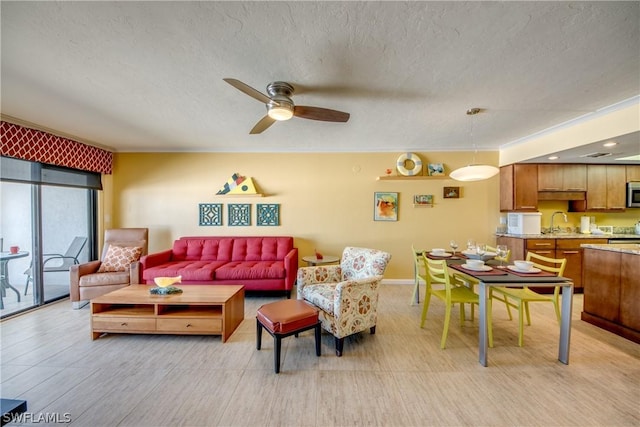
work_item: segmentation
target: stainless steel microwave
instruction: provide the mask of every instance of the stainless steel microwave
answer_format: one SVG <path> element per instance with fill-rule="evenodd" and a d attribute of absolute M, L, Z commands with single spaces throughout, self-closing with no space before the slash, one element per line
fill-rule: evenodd
<path fill-rule="evenodd" d="M 640 208 L 640 182 L 627 182 L 627 207 L 634 208 Z"/>

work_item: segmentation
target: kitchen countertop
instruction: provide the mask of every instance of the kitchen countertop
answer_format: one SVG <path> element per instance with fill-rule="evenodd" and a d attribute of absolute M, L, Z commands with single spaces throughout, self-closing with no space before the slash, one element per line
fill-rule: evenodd
<path fill-rule="evenodd" d="M 640 244 L 582 244 L 581 247 L 585 248 L 609 251 L 625 253 L 640 255 Z"/>
<path fill-rule="evenodd" d="M 511 237 L 527 239 L 640 239 L 640 235 L 636 234 L 593 234 L 571 233 L 566 233 L 535 234 L 518 234 L 496 233 L 496 236 L 501 237 Z"/>

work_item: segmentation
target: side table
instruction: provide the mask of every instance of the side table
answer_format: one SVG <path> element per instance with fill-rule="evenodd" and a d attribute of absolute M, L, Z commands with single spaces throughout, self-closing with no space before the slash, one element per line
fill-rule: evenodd
<path fill-rule="evenodd" d="M 314 266 L 319 265 L 330 264 L 335 263 L 340 261 L 340 257 L 329 255 L 324 255 L 322 259 L 318 259 L 315 255 L 311 256 L 306 256 L 302 257 L 303 261 L 307 262 L 308 266 Z"/>

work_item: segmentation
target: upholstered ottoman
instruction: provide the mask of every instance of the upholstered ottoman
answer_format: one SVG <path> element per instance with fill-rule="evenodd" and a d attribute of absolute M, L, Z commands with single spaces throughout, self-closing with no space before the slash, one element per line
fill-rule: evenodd
<path fill-rule="evenodd" d="M 293 335 L 297 337 L 299 333 L 311 329 L 315 329 L 315 339 L 316 355 L 321 356 L 321 334 L 320 323 L 318 319 L 318 310 L 309 304 L 301 300 L 289 299 L 263 305 L 257 311 L 257 350 L 261 350 L 262 330 L 264 327 L 274 338 L 274 361 L 275 373 L 280 373 L 281 339 Z"/>

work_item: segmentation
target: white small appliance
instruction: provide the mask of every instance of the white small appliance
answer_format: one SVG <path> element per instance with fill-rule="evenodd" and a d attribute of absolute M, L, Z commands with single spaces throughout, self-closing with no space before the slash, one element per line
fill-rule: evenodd
<path fill-rule="evenodd" d="M 542 213 L 538 212 L 514 212 L 507 214 L 507 228 L 509 234 L 541 234 L 541 221 Z"/>
<path fill-rule="evenodd" d="M 580 232 L 583 234 L 589 234 L 591 231 L 590 221 L 591 217 L 587 216 L 583 216 L 581 217 L 580 228 Z"/>

